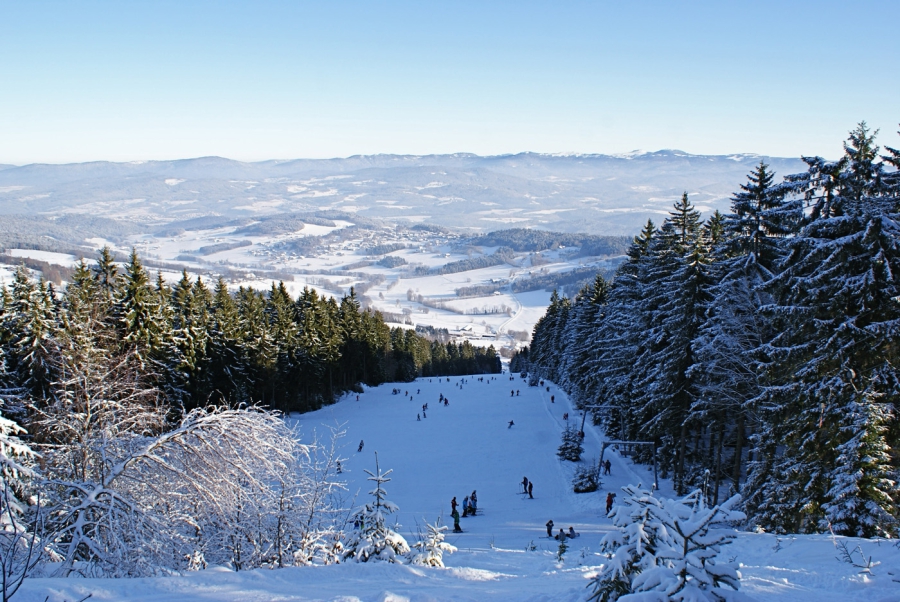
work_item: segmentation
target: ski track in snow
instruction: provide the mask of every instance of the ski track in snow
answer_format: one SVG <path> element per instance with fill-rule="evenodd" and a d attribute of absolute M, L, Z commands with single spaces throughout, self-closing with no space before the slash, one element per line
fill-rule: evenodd
<path fill-rule="evenodd" d="M 268 601 L 397 602 L 514 600 L 542 602 L 581 601 L 588 596 L 587 583 L 603 560 L 598 553 L 600 539 L 612 527 L 604 512 L 606 493 L 633 483 L 652 484 L 652 469 L 623 459 L 612 447 L 605 450 L 613 469 L 597 493 L 573 494 L 570 485 L 575 466 L 556 457 L 566 411 L 577 428 L 582 418 L 559 387 L 530 387 L 517 375 L 505 374 L 462 377 L 420 379 L 412 383 L 390 383 L 347 396 L 337 404 L 312 413 L 292 417 L 305 433 L 342 423 L 348 434 L 343 441 L 344 475 L 350 494 L 360 493 L 356 503 L 365 502 L 372 486 L 363 470 L 374 470 L 376 450 L 382 470 L 393 469 L 385 488 L 389 499 L 398 505 L 399 532 L 412 544 L 418 527 L 439 518 L 450 525 L 450 500 L 455 495 L 459 504 L 474 488 L 478 493 L 478 515 L 461 519 L 463 534 L 448 533 L 447 540 L 460 550 L 444 557 L 446 569 L 375 563 L 234 572 L 221 566 L 181 576 L 134 579 L 30 579 L 15 598 L 22 602 L 73 602 L 92 592 L 92 601 Z M 890 570 L 900 580 L 900 549 L 890 541 L 850 540 L 849 548 L 859 545 L 880 564 L 869 577 L 858 574 L 858 569 L 838 561 L 832 537 L 818 535 L 777 538 L 772 534 L 741 533 L 734 543 L 723 548 L 722 557 L 743 563 L 742 592 L 761 602 L 776 600 L 828 602 L 900 602 L 900 583 L 891 581 Z M 551 518 L 556 530 L 572 526 L 582 535 L 571 542 L 563 564 L 556 562 L 557 541 L 547 538 L 545 524 Z M 587 423 L 584 461 L 598 460 L 603 433 Z M 534 482 L 534 500 L 521 493 L 523 475 Z M 661 495 L 671 495 L 671 484 L 660 479 Z M 427 417 L 416 421 L 424 403 L 428 403 Z M 449 399 L 449 406 L 437 405 L 441 392 Z M 363 452 L 356 453 L 360 439 L 365 441 Z"/>

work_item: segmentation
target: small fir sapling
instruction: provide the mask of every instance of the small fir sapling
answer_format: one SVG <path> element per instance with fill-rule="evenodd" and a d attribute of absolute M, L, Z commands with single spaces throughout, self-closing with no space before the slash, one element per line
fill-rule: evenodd
<path fill-rule="evenodd" d="M 369 492 L 375 499 L 353 513 L 350 520 L 359 527 L 354 530 L 344 547 L 343 560 L 353 559 L 357 562 L 379 561 L 398 562 L 409 550 L 409 546 L 405 539 L 386 524 L 387 516 L 400 510 L 395 504 L 387 499 L 383 484 L 392 480 L 386 477 L 393 471 L 381 472 L 376 452 L 376 472 L 364 471 L 370 475 L 367 479 L 376 483 L 376 488 Z"/>
<path fill-rule="evenodd" d="M 558 450 L 557 455 L 564 460 L 575 462 L 580 461 L 583 450 L 581 439 L 577 430 L 572 426 L 567 426 L 563 432 L 562 437 L 562 442 Z"/>
<path fill-rule="evenodd" d="M 576 468 L 573 480 L 573 489 L 575 493 L 585 493 L 597 491 L 601 485 L 599 465 L 595 462 L 592 462 L 586 466 L 580 466 Z"/>
<path fill-rule="evenodd" d="M 444 541 L 444 533 L 449 527 L 440 525 L 439 519 L 435 524 L 426 523 L 426 532 L 421 540 L 415 543 L 409 557 L 412 564 L 436 567 L 445 567 L 442 558 L 444 553 L 452 554 L 453 552 L 458 551 L 456 547 Z"/>

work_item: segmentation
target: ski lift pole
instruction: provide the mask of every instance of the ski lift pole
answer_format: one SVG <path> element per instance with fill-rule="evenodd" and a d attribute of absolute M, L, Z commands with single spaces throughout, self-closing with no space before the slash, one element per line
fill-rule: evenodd
<path fill-rule="evenodd" d="M 580 432 L 584 432 L 584 428 L 586 420 L 587 411 L 591 409 L 613 408 L 614 406 L 610 404 L 598 404 L 592 405 L 582 406 L 583 416 Z"/>

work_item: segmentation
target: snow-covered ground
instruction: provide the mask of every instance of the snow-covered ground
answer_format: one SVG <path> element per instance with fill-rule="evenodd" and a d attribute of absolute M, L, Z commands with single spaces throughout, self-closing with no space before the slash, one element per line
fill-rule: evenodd
<path fill-rule="evenodd" d="M 220 567 L 180 576 L 127 580 L 71 579 L 36 579 L 26 582 L 16 599 L 26 602 L 72 602 L 92 593 L 92 600 L 175 601 L 327 601 L 356 602 L 528 600 L 547 602 L 585 600 L 587 583 L 604 559 L 597 553 L 601 537 L 612 527 L 602 510 L 606 493 L 631 483 L 651 483 L 651 472 L 607 450 L 613 469 L 598 493 L 572 494 L 570 483 L 574 465 L 560 462 L 555 455 L 567 411 L 571 421 L 580 419 L 560 389 L 529 387 L 520 377 L 503 376 L 421 379 L 413 383 L 387 384 L 314 413 L 294 417 L 305 432 L 335 424 L 346 428 L 344 472 L 350 490 L 363 502 L 370 487 L 364 469 L 374 470 L 376 451 L 382 469 L 394 469 L 387 487 L 388 498 L 399 506 L 400 531 L 412 544 L 417 527 L 439 518 L 449 522 L 450 500 L 478 491 L 478 516 L 461 519 L 464 533 L 447 537 L 460 551 L 444 558 L 447 569 L 378 564 L 358 564 L 236 572 Z M 740 533 L 734 543 L 724 548 L 722 556 L 742 562 L 742 592 L 759 601 L 779 600 L 826 602 L 900 602 L 900 558 L 900 550 L 892 541 L 843 540 L 880 563 L 869 576 L 837 558 L 836 542 L 829 536 L 778 537 L 762 533 Z M 572 542 L 563 562 L 556 561 L 557 542 L 546 537 L 545 524 L 550 518 L 558 528 L 572 526 L 582 535 Z M 597 459 L 603 434 L 588 424 L 585 459 Z M 520 493 L 523 476 L 534 482 L 534 500 Z M 671 494 L 669 483 L 661 482 L 661 495 Z M 439 394 L 449 397 L 449 406 L 438 405 Z M 424 419 L 416 420 L 426 402 L 429 406 Z M 356 452 L 361 439 L 365 443 L 362 452 Z"/>

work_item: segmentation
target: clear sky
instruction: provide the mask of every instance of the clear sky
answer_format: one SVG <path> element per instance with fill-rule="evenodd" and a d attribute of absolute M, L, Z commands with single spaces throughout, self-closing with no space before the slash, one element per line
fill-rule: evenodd
<path fill-rule="evenodd" d="M 808 154 L 836 157 L 847 132 L 861 119 L 881 130 L 880 142 L 900 147 L 900 0 L 720 1 L 465 2 L 221 1 L 84 1 L 0 0 L 0 163 L 159 159 L 217 155 L 244 160 L 347 156 L 355 154 L 467 152 L 497 154 L 523 151 L 605 153 L 676 148 L 695 153 L 751 152 L 785 156 Z"/>

